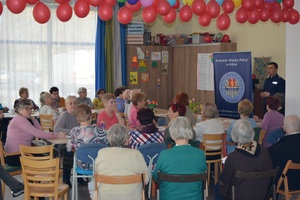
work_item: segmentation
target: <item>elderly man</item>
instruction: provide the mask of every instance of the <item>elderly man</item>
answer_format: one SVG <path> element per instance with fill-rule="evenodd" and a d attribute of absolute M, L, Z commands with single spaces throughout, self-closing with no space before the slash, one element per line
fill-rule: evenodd
<path fill-rule="evenodd" d="M 298 116 L 294 115 L 289 115 L 284 118 L 284 127 L 283 127 L 286 133 L 286 135 L 268 149 L 273 163 L 273 167 L 275 167 L 279 166 L 278 179 L 282 172 L 288 160 L 291 160 L 296 163 L 300 163 L 300 158 L 299 154 L 300 150 L 300 120 Z M 298 171 L 291 171 L 286 175 L 290 178 L 288 178 L 289 189 L 292 190 L 300 189 L 300 172 Z"/>

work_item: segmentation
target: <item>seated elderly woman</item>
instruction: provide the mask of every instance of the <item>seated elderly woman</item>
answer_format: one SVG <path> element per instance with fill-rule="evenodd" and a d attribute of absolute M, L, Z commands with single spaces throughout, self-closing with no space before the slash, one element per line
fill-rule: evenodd
<path fill-rule="evenodd" d="M 92 110 L 94 107 L 94 106 L 90 98 L 87 97 L 87 89 L 84 87 L 80 87 L 78 90 L 78 96 L 79 94 L 78 100 L 78 104 L 87 104 Z"/>
<path fill-rule="evenodd" d="M 193 138 L 193 132 L 189 120 L 184 117 L 178 117 L 171 121 L 170 130 L 171 137 L 175 141 L 176 145 L 170 149 L 162 151 L 157 161 L 156 166 L 153 172 L 153 179 L 157 182 L 158 175 L 158 171 L 168 174 L 198 174 L 206 172 L 206 159 L 203 150 L 193 147 L 188 144 L 188 141 Z M 160 182 L 160 199 L 202 199 L 202 190 L 199 189 L 202 182 L 196 182 L 180 184 L 178 183 L 164 182 Z"/>
<path fill-rule="evenodd" d="M 104 104 L 105 109 L 98 114 L 97 119 L 97 125 L 102 128 L 107 130 L 113 125 L 119 123 L 123 125 L 125 124 L 125 122 L 121 115 L 118 112 L 118 110 L 116 104 L 116 99 L 115 95 L 110 93 L 107 93 L 103 95 L 102 100 Z"/>
<path fill-rule="evenodd" d="M 146 94 L 142 92 L 138 92 L 134 93 L 131 100 L 133 105 L 132 106 L 129 111 L 128 118 L 128 120 L 130 124 L 130 128 L 135 129 L 139 129 L 141 125 L 137 118 L 137 113 L 140 109 L 145 107 L 146 101 Z"/>
<path fill-rule="evenodd" d="M 93 104 L 95 109 L 100 109 L 104 108 L 103 101 L 102 103 L 102 98 L 105 93 L 105 90 L 103 89 L 98 89 L 96 93 L 97 95 L 98 96 L 93 99 Z"/>
<path fill-rule="evenodd" d="M 217 107 L 214 103 L 208 102 L 204 104 L 202 111 L 202 121 L 195 126 L 194 129 L 196 133 L 196 140 L 203 142 L 203 134 L 220 134 L 225 133 L 225 129 L 222 121 L 219 117 L 219 113 L 218 112 Z"/>
<path fill-rule="evenodd" d="M 42 131 L 41 127 L 37 119 L 31 116 L 32 108 L 32 104 L 31 100 L 27 99 L 26 100 L 22 100 L 18 103 L 17 108 L 17 113 L 15 117 L 11 121 L 8 126 L 7 139 L 5 144 L 5 148 L 8 153 L 20 151 L 20 144 L 27 146 L 31 146 L 32 140 L 36 137 L 44 139 L 53 138 L 65 138 L 65 133 L 63 132 L 55 133 L 51 133 Z M 7 163 L 12 166 L 20 166 L 19 156 L 10 156 L 5 159 Z"/>
<path fill-rule="evenodd" d="M 80 126 L 80 124 L 76 118 L 75 114 L 76 108 L 78 105 L 78 101 L 76 96 L 68 96 L 65 101 L 66 111 L 61 114 L 55 124 L 54 129 L 55 132 L 64 132 L 68 135 L 73 128 L 77 126 Z"/>
<path fill-rule="evenodd" d="M 123 176 L 144 173 L 146 174 L 146 180 L 148 180 L 147 167 L 143 156 L 138 150 L 134 149 L 127 148 L 129 140 L 129 136 L 128 131 L 126 127 L 120 124 L 114 124 L 108 131 L 107 137 L 111 147 L 107 148 L 101 149 L 98 153 L 95 163 L 95 173 L 106 175 L 116 175 Z M 142 185 L 141 183 L 137 184 L 120 185 L 102 184 L 98 184 L 100 198 L 96 198 L 99 199 L 113 200 L 115 199 L 134 200 L 138 200 L 142 199 L 141 193 Z"/>
<path fill-rule="evenodd" d="M 253 140 L 254 136 L 254 132 L 253 128 L 248 120 L 244 119 L 241 119 L 234 123 L 232 131 L 232 138 L 234 142 L 237 142 L 236 150 L 229 155 L 226 160 L 224 168 L 220 176 L 219 181 L 217 189 L 216 199 L 231 199 L 231 188 L 230 188 L 233 176 L 236 169 L 243 171 L 260 171 L 272 169 L 272 162 L 267 149 L 259 144 Z M 269 180 L 262 179 L 260 180 L 253 180 L 241 181 L 238 183 L 234 183 L 236 187 L 236 199 L 263 199 L 268 191 Z"/>
<path fill-rule="evenodd" d="M 53 124 L 55 124 L 60 114 L 57 108 L 54 107 L 54 100 L 51 96 L 50 93 L 46 92 L 42 92 L 40 96 L 41 107 L 39 112 L 43 115 L 53 115 Z"/>
<path fill-rule="evenodd" d="M 181 104 L 176 104 L 172 103 L 169 107 L 168 114 L 168 118 L 171 120 L 175 119 L 180 116 L 185 116 L 186 110 L 186 106 Z M 170 134 L 169 125 L 164 131 L 165 140 L 164 140 L 167 146 L 173 146 L 175 145 L 175 141 L 171 138 Z M 192 129 L 193 133 L 193 139 L 189 141 L 195 140 L 195 133 L 194 129 Z"/>
<path fill-rule="evenodd" d="M 99 143 L 108 144 L 107 136 L 105 131 L 102 129 L 96 126 L 92 126 L 91 123 L 91 109 L 88 105 L 84 104 L 81 104 L 76 107 L 75 113 L 76 117 L 80 124 L 80 126 L 74 127 L 70 132 L 70 137 L 66 145 L 67 154 L 65 154 L 65 157 L 67 157 L 71 160 L 73 160 L 73 152 L 76 151 L 78 147 L 84 144 L 93 143 Z M 70 186 L 71 186 L 70 179 L 70 171 L 71 169 L 68 164 L 64 162 L 63 177 L 63 181 Z M 86 163 L 82 163 L 78 160 L 77 159 L 77 163 L 79 167 L 86 169 L 91 169 L 91 166 L 86 165 Z M 82 180 L 79 181 L 82 183 Z"/>
<path fill-rule="evenodd" d="M 253 128 L 257 127 L 257 125 L 254 119 L 253 118 L 249 118 L 249 115 L 252 113 L 253 109 L 254 108 L 252 103 L 247 99 L 242 99 L 238 104 L 238 113 L 240 114 L 240 118 L 248 120 Z M 233 121 L 227 130 L 226 146 L 227 150 L 227 154 L 228 154 L 232 153 L 235 149 L 236 145 L 232 140 L 231 134 L 233 126 L 236 121 Z"/>
<path fill-rule="evenodd" d="M 22 100 L 24 100 L 29 99 L 31 101 L 32 105 L 32 109 L 35 110 L 39 110 L 39 108 L 35 103 L 34 101 L 30 99 L 28 98 L 29 96 L 29 92 L 27 88 L 23 87 L 22 86 L 19 90 L 19 94 L 20 98 L 16 100 L 15 99 L 14 106 L 15 111 L 17 108 L 18 103 Z"/>
<path fill-rule="evenodd" d="M 131 130 L 129 133 L 130 137 L 129 142 L 129 147 L 137 149 L 140 146 L 145 144 L 154 143 L 163 143 L 164 141 L 164 133 L 158 130 L 154 123 L 154 112 L 149 108 L 143 108 L 138 111 L 137 116 L 137 117 L 141 124 L 141 128 L 136 130 Z"/>

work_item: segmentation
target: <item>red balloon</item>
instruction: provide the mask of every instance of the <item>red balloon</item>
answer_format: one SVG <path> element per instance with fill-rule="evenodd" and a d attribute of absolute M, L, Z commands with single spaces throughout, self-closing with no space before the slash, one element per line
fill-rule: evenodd
<path fill-rule="evenodd" d="M 211 43 L 213 39 L 212 36 L 208 35 L 205 35 L 204 37 L 204 41 L 207 43 Z"/>
<path fill-rule="evenodd" d="M 229 42 L 230 40 L 230 39 L 229 35 L 225 34 L 224 34 L 222 39 L 221 42 Z"/>
<path fill-rule="evenodd" d="M 72 7 L 68 4 L 70 3 L 65 3 L 61 4 L 57 7 L 56 14 L 59 20 L 63 22 L 66 22 L 70 20 L 72 16 Z"/>
<path fill-rule="evenodd" d="M 282 15 L 282 22 L 288 22 L 289 21 L 291 17 L 291 13 L 287 8 L 283 8 L 281 11 Z"/>
<path fill-rule="evenodd" d="M 176 2 L 174 6 L 173 7 L 174 9 L 178 9 L 180 6 L 180 1 L 178 0 L 176 0 Z"/>
<path fill-rule="evenodd" d="M 207 12 L 205 12 L 205 13 L 199 16 L 198 21 L 201 26 L 205 27 L 209 25 L 210 25 L 211 21 L 211 17 L 209 13 Z"/>
<path fill-rule="evenodd" d="M 254 1 L 252 0 L 243 0 L 242 3 L 242 7 L 246 9 L 248 11 L 253 10 L 255 5 L 254 6 Z"/>
<path fill-rule="evenodd" d="M 277 23 L 281 22 L 282 18 L 282 14 L 280 9 L 278 8 L 274 8 L 276 9 L 272 9 L 270 18 L 273 23 Z"/>
<path fill-rule="evenodd" d="M 86 0 L 77 0 L 74 6 L 74 11 L 77 17 L 82 18 L 86 17 L 89 13 L 90 11 L 90 7 Z"/>
<path fill-rule="evenodd" d="M 254 0 L 254 7 L 258 9 L 261 9 L 264 5 L 264 1 L 262 0 Z"/>
<path fill-rule="evenodd" d="M 112 7 L 116 4 L 116 0 L 104 0 L 104 1 L 107 5 Z"/>
<path fill-rule="evenodd" d="M 156 19 L 157 14 L 154 8 L 152 7 L 154 6 L 151 6 L 144 8 L 142 12 L 142 17 L 144 21 L 144 22 L 149 23 L 151 23 L 155 21 Z"/>
<path fill-rule="evenodd" d="M 236 21 L 240 23 L 245 23 L 247 21 L 248 17 L 248 13 L 246 9 L 242 7 L 240 7 L 237 11 L 235 17 L 236 17 Z"/>
<path fill-rule="evenodd" d="M 211 17 L 212 18 L 216 18 L 220 13 L 220 7 L 218 3 L 214 0 L 210 0 L 210 1 L 207 5 L 207 10 Z"/>
<path fill-rule="evenodd" d="M 88 0 L 88 2 L 91 6 L 98 7 L 99 7 L 103 0 Z"/>
<path fill-rule="evenodd" d="M 164 0 L 161 0 L 157 2 L 156 7 L 156 12 L 162 16 L 164 16 L 168 14 L 170 12 L 171 8 L 170 3 L 168 1 Z"/>
<path fill-rule="evenodd" d="M 283 0 L 282 3 L 284 7 L 284 8 L 291 9 L 293 8 L 294 4 L 294 0 Z"/>
<path fill-rule="evenodd" d="M 297 10 L 293 9 L 290 10 L 291 16 L 289 22 L 290 24 L 294 24 L 293 25 L 298 23 L 299 21 L 299 14 Z"/>
<path fill-rule="evenodd" d="M 276 1 L 277 2 L 273 2 L 272 5 L 271 11 L 274 9 L 278 9 L 276 8 L 281 9 L 281 4 L 280 3 Z"/>
<path fill-rule="evenodd" d="M 127 7 L 125 6 L 121 8 L 120 9 L 118 12 L 118 16 L 117 14 L 118 21 L 122 24 L 127 24 L 131 22 L 132 18 L 132 11 Z"/>
<path fill-rule="evenodd" d="M 34 5 L 38 3 L 40 1 L 38 0 L 26 0 L 26 2 L 27 4 Z"/>
<path fill-rule="evenodd" d="M 12 12 L 12 13 L 17 14 L 21 13 L 26 7 L 26 1 L 24 0 L 7 0 L 6 3 L 7 8 Z"/>
<path fill-rule="evenodd" d="M 60 4 L 66 3 L 70 1 L 71 0 L 53 0 L 56 2 Z"/>
<path fill-rule="evenodd" d="M 259 20 L 259 13 L 257 9 L 254 9 L 248 12 L 248 22 L 251 24 L 256 24 Z"/>
<path fill-rule="evenodd" d="M 141 6 L 142 6 L 140 2 L 138 1 L 136 4 L 132 5 L 126 2 L 125 4 L 132 12 L 136 12 L 140 10 Z"/>
<path fill-rule="evenodd" d="M 36 21 L 41 24 L 43 24 L 49 21 L 51 13 L 50 10 L 44 3 L 41 2 L 37 3 L 34 7 L 33 12 L 33 16 L 35 20 Z"/>
<path fill-rule="evenodd" d="M 173 23 L 175 21 L 176 17 L 176 10 L 173 8 L 172 7 L 170 11 L 167 15 L 163 16 L 163 18 L 164 22 L 169 23 Z"/>
<path fill-rule="evenodd" d="M 273 6 L 273 3 L 269 2 L 265 2 L 264 5 L 264 7 L 268 9 L 269 10 L 271 10 Z"/>
<path fill-rule="evenodd" d="M 235 7 L 234 2 L 231 0 L 225 0 L 222 5 L 223 11 L 229 14 L 232 13 Z"/>
<path fill-rule="evenodd" d="M 218 29 L 223 30 L 227 30 L 229 28 L 231 20 L 230 22 L 230 18 L 227 13 L 222 13 L 224 14 L 219 15 L 216 22 L 217 26 Z"/>
<path fill-rule="evenodd" d="M 199 16 L 200 15 L 204 14 L 206 11 L 206 2 L 205 4 L 204 0 L 194 0 L 192 4 L 192 10 L 194 14 Z"/>
<path fill-rule="evenodd" d="M 3 10 L 3 5 L 1 1 L 0 3 L 0 16 L 2 14 Z"/>
<path fill-rule="evenodd" d="M 264 7 L 260 9 L 259 12 L 259 19 L 263 22 L 265 22 L 269 20 L 270 18 L 270 10 Z"/>
<path fill-rule="evenodd" d="M 181 21 L 183 22 L 187 22 L 191 20 L 192 16 L 193 12 L 192 14 L 192 10 L 188 5 L 184 5 L 180 10 L 179 14 L 180 18 Z"/>
<path fill-rule="evenodd" d="M 112 7 L 111 7 L 104 3 L 101 3 L 98 9 L 98 16 L 99 16 L 101 20 L 106 21 L 111 19 L 113 15 L 113 12 Z"/>

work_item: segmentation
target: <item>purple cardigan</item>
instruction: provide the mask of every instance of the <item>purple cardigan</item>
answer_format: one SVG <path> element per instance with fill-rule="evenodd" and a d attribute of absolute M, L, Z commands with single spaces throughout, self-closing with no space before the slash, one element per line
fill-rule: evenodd
<path fill-rule="evenodd" d="M 46 139 L 51 138 L 53 137 L 52 133 L 42 131 L 41 127 L 39 123 L 36 118 L 33 121 L 34 125 L 31 124 L 28 119 L 21 115 L 17 114 L 11 121 L 8 126 L 6 143 L 5 144 L 5 148 L 8 153 L 12 152 L 16 152 L 20 151 L 19 145 L 21 144 L 27 146 L 31 146 L 31 141 L 36 137 Z M 57 133 L 54 133 L 54 137 L 57 138 Z"/>

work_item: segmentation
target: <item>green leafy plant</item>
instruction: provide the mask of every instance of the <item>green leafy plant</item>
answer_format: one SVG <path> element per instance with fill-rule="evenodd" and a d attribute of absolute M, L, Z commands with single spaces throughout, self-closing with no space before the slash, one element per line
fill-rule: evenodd
<path fill-rule="evenodd" d="M 194 98 L 193 98 L 189 100 L 189 107 L 192 112 L 192 113 L 197 114 L 201 114 L 202 104 L 197 102 L 196 102 Z"/>

